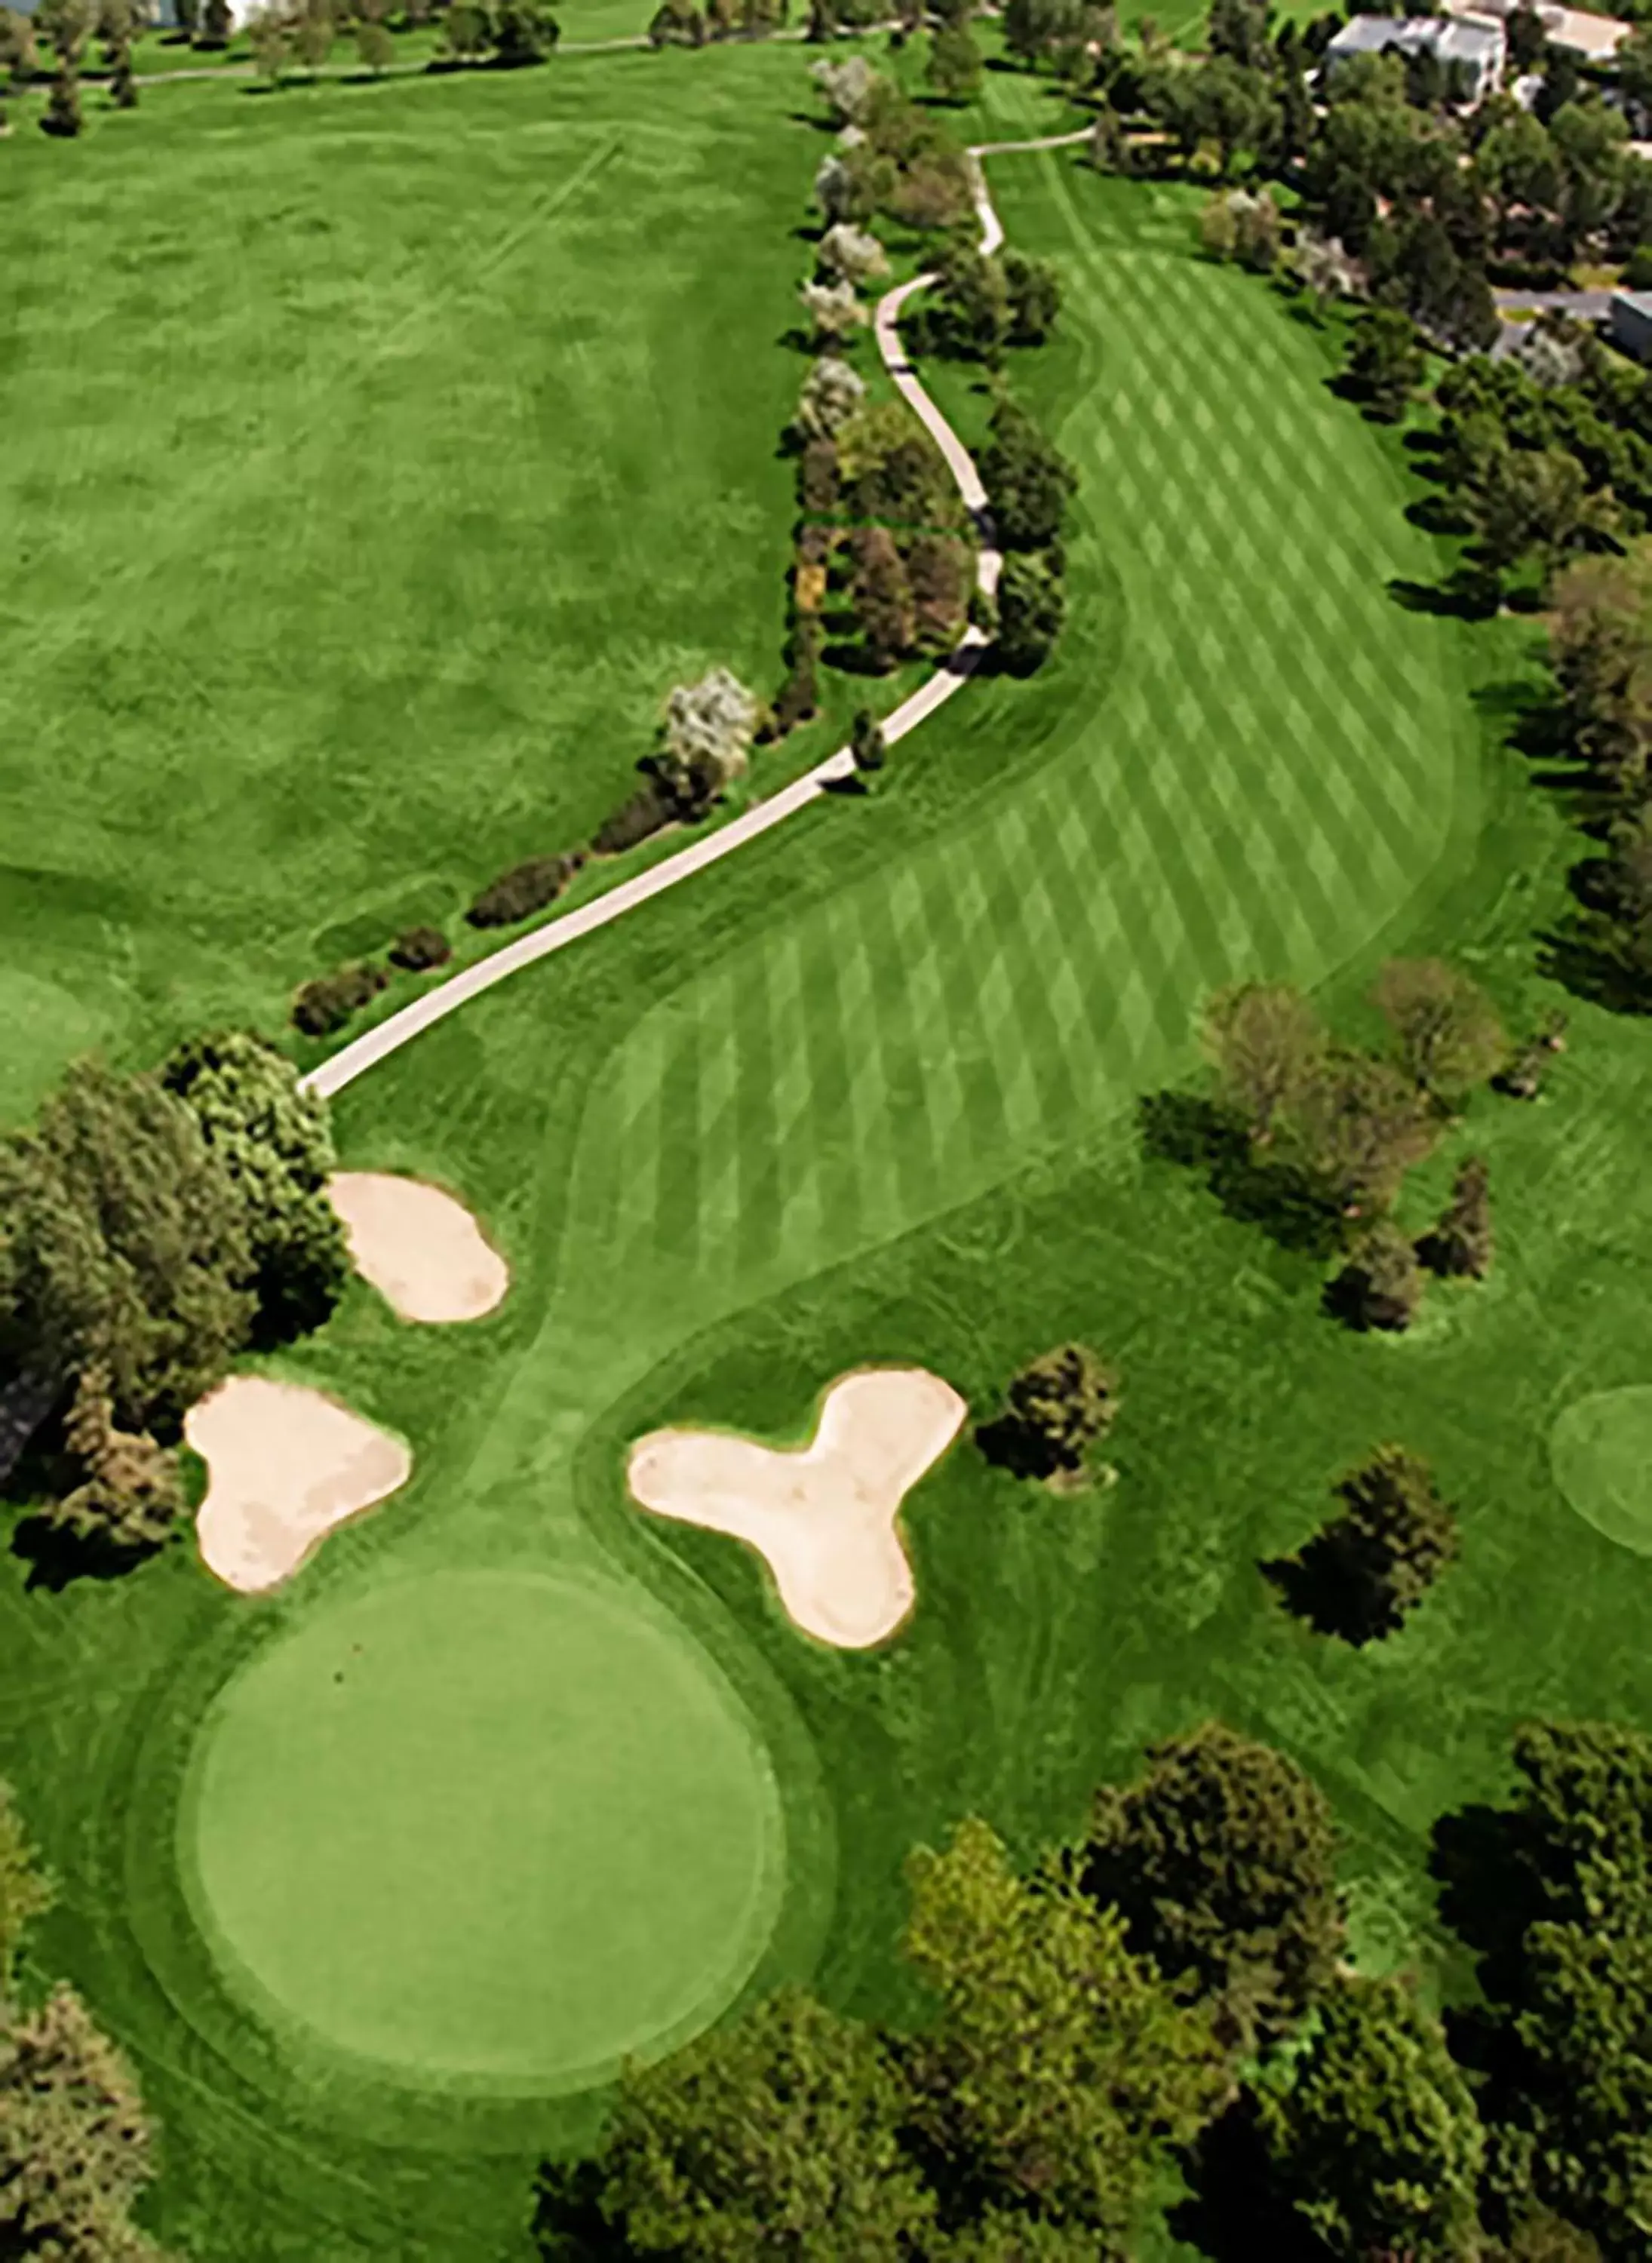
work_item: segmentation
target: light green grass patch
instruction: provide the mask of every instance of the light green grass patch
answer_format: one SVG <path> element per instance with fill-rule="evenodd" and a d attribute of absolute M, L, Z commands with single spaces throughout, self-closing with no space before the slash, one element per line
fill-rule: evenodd
<path fill-rule="evenodd" d="M 1590 1394 L 1565 1408 L 1556 1421 L 1550 1440 L 1550 1457 L 1554 1480 L 1571 1507 L 1606 1537 L 1639 1554 L 1652 1554 L 1652 1386 L 1642 1385 Z"/>
<path fill-rule="evenodd" d="M 335 2049 L 393 2070 L 407 2083 L 541 2093 L 601 2079 L 625 2054 L 656 2052 L 716 2014 L 760 1955 L 774 1912 L 782 1848 L 775 1785 L 754 1724 L 693 1638 L 615 1583 L 526 1571 L 451 1571 L 399 1579 L 318 1611 L 232 1680 L 208 1718 L 181 1826 L 210 1938 L 228 1970 L 275 2026 L 294 2021 Z"/>

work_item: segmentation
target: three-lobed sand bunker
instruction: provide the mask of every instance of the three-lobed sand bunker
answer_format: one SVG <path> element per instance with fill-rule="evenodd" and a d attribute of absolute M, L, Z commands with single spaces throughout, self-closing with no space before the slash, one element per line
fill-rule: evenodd
<path fill-rule="evenodd" d="M 400 1489 L 411 1473 L 412 1456 L 404 1442 L 316 1390 L 254 1377 L 232 1377 L 188 1413 L 185 1438 L 208 1465 L 210 1485 L 196 1517 L 201 1558 L 218 1577 L 242 1593 L 262 1593 L 294 1573 L 330 1529 Z"/>
<path fill-rule="evenodd" d="M 826 1643 L 850 1650 L 871 1646 L 892 1634 L 914 1605 L 914 1577 L 895 1524 L 903 1497 L 944 1452 L 965 1421 L 967 1403 L 944 1379 L 923 1369 L 862 1370 L 837 1379 L 826 1394 L 815 1438 L 805 1450 L 777 1450 L 735 1435 L 705 1431 L 663 1430 L 637 1440 L 627 1460 L 627 1480 L 634 1499 L 647 1510 L 735 1536 L 757 1550 L 770 1567 L 783 1606 L 797 1625 Z"/>
<path fill-rule="evenodd" d="M 405 1444 L 319 1391 L 257 1377 L 235 1376 L 190 1412 L 185 1425 L 187 1441 L 209 1465 L 209 1487 L 196 1520 L 201 1558 L 217 1576 L 243 1593 L 262 1593 L 294 1573 L 334 1527 L 388 1497 L 408 1481 L 413 1461 Z M 431 1324 L 477 1319 L 500 1304 L 509 1284 L 508 1269 L 464 1205 L 439 1189 L 414 1179 L 378 1173 L 337 1173 L 329 1180 L 329 1199 L 344 1224 L 354 1266 L 403 1319 Z"/>
<path fill-rule="evenodd" d="M 482 1317 L 499 1305 L 509 1285 L 509 1269 L 464 1204 L 438 1187 L 410 1177 L 373 1172 L 339 1172 L 330 1176 L 327 1191 L 333 1208 L 344 1225 L 353 1265 L 404 1319 L 437 1324 L 469 1321 Z"/>

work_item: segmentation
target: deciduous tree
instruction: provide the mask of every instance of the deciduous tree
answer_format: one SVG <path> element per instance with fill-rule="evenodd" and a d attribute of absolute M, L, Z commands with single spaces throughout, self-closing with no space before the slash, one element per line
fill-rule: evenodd
<path fill-rule="evenodd" d="M 1432 1111 L 1411 1079 L 1395 1066 L 1363 1054 L 1337 1052 L 1301 1095 L 1296 1117 L 1306 1158 L 1348 1216 L 1355 1217 L 1388 1208 L 1409 1169 L 1430 1153 L 1438 1131 Z"/>
<path fill-rule="evenodd" d="M 1489 1168 L 1483 1158 L 1471 1155 L 1460 1167 L 1453 1180 L 1451 1199 L 1428 1235 L 1418 1244 L 1419 1254 L 1431 1269 L 1444 1276 L 1483 1279 L 1490 1269 L 1495 1245 L 1489 1191 Z"/>
<path fill-rule="evenodd" d="M 51 1906 L 54 1896 L 40 1869 L 10 1786 L 0 1780 L 0 2007 L 11 2002 L 17 1956 L 25 1934 L 32 1921 Z"/>
<path fill-rule="evenodd" d="M 886 670 L 913 648 L 917 619 L 910 582 L 895 540 L 885 527 L 873 526 L 857 530 L 850 543 L 855 569 L 851 589 L 852 603 L 869 657 L 879 670 Z"/>
<path fill-rule="evenodd" d="M 1388 960 L 1380 971 L 1373 995 L 1392 1032 L 1399 1063 L 1419 1088 L 1443 1107 L 1452 1106 L 1491 1076 L 1507 1056 L 1507 1037 L 1494 1007 L 1473 979 L 1439 959 Z"/>
<path fill-rule="evenodd" d="M 1260 1146 L 1270 1145 L 1281 1124 L 1290 1119 L 1322 1074 L 1327 1052 L 1326 1033 L 1313 1007 L 1293 985 L 1247 983 L 1218 993 L 1206 1010 L 1203 1036 L 1206 1052 L 1216 1071 L 1223 1098 L 1243 1115 L 1251 1139 Z"/>

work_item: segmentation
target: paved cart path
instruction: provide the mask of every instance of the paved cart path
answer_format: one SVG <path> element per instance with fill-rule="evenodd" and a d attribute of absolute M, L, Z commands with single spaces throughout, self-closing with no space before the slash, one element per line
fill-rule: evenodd
<path fill-rule="evenodd" d="M 844 745 L 797 779 L 728 823 L 574 911 L 552 919 L 452 976 L 345 1045 L 302 1080 L 306 1087 L 329 1098 L 428 1029 L 511 975 L 573 944 L 743 848 L 853 777 L 851 749 Z M 977 584 L 989 596 L 996 590 L 1003 560 L 993 539 L 986 495 L 975 463 L 908 362 L 897 326 L 907 300 L 936 279 L 927 271 L 887 293 L 875 309 L 876 343 L 893 383 L 936 442 L 982 536 Z M 975 669 L 989 640 L 973 624 L 935 673 L 882 722 L 883 739 L 892 745 L 915 730 L 960 690 Z M 980 161 L 983 156 L 1064 146 L 1088 139 L 1089 128 L 1024 142 L 982 144 L 970 152 L 982 251 L 995 251 L 1004 239 Z"/>

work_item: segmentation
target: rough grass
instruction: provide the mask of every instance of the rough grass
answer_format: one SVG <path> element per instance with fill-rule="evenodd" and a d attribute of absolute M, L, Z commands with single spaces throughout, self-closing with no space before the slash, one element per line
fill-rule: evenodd
<path fill-rule="evenodd" d="M 1404 522 L 1405 456 L 1327 392 L 1337 346 L 1260 285 L 1197 260 L 1187 192 L 1099 182 L 1064 158 L 998 161 L 994 177 L 1012 239 L 1061 260 L 1070 295 L 1063 339 L 1017 378 L 1082 467 L 1067 641 L 1032 683 L 977 684 L 896 753 L 874 799 L 830 803 L 596 943 L 487 995 L 349 1091 L 339 1120 L 351 1166 L 425 1169 L 471 1201 L 512 1264 L 512 1297 L 475 1332 L 402 1329 L 364 1289 L 291 1365 L 413 1439 L 418 1474 L 396 1515 L 341 1531 L 286 1600 L 250 1612 L 211 1591 L 181 1551 L 120 1586 L 28 1596 L 6 1575 L 0 1749 L 65 1884 L 44 1944 L 135 2050 L 170 2139 L 156 2222 L 202 2253 L 494 2263 L 518 2255 L 531 2148 L 589 2133 L 589 2110 L 441 2118 L 264 2051 L 211 1973 L 183 1911 L 170 1836 L 195 1722 L 235 1667 L 352 1581 L 434 1563 L 593 1565 L 641 1580 L 704 1642 L 761 1720 L 788 1807 L 789 1893 L 763 1978 L 811 1970 L 836 2000 L 873 2012 L 911 2007 L 895 1954 L 906 1847 L 978 1807 L 1025 1847 L 1076 1825 L 1096 1776 L 1131 1769 L 1143 1743 L 1215 1712 L 1293 1752 L 1326 1784 L 1344 1828 L 1357 1949 L 1371 1966 L 1420 1953 L 1449 1977 L 1423 1859 L 1435 1815 L 1498 1788 L 1510 1725 L 1532 1712 L 1652 1719 L 1642 1567 L 1570 1515 L 1547 1472 L 1553 1417 L 1583 1392 L 1639 1383 L 1652 1218 L 1641 1156 L 1651 1064 L 1645 1031 L 1575 1009 L 1572 1048 L 1535 1106 L 1482 1099 L 1413 1198 L 1419 1225 L 1470 1141 L 1489 1155 L 1501 1247 L 1488 1285 L 1435 1288 L 1419 1328 L 1396 1342 L 1344 1335 L 1319 1317 L 1317 1269 L 1224 1216 L 1192 1177 L 1136 1155 L 1134 1095 L 1192 1068 L 1199 994 L 1235 972 L 1296 973 L 1352 1033 L 1384 950 L 1447 948 L 1523 1017 L 1553 1001 L 1528 972 L 1569 843 L 1501 735 L 1531 680 L 1527 631 L 1474 630 L 1400 606 L 1385 583 L 1436 579 L 1450 559 Z M 663 1421 L 703 1420 L 778 1435 L 834 1373 L 884 1357 L 934 1367 L 988 1413 L 1024 1357 L 1069 1334 L 1094 1341 L 1122 1377 L 1115 1486 L 1061 1500 L 995 1471 L 961 1442 L 909 1505 L 920 1598 L 909 1630 L 881 1654 L 832 1655 L 797 1638 L 739 1548 L 639 1517 L 623 1500 L 623 1446 Z M 1463 1516 L 1465 1555 L 1396 1638 L 1366 1656 L 1313 1638 L 1279 1612 L 1256 1568 L 1322 1522 L 1334 1478 L 1388 1437 L 1427 1453 Z"/>

